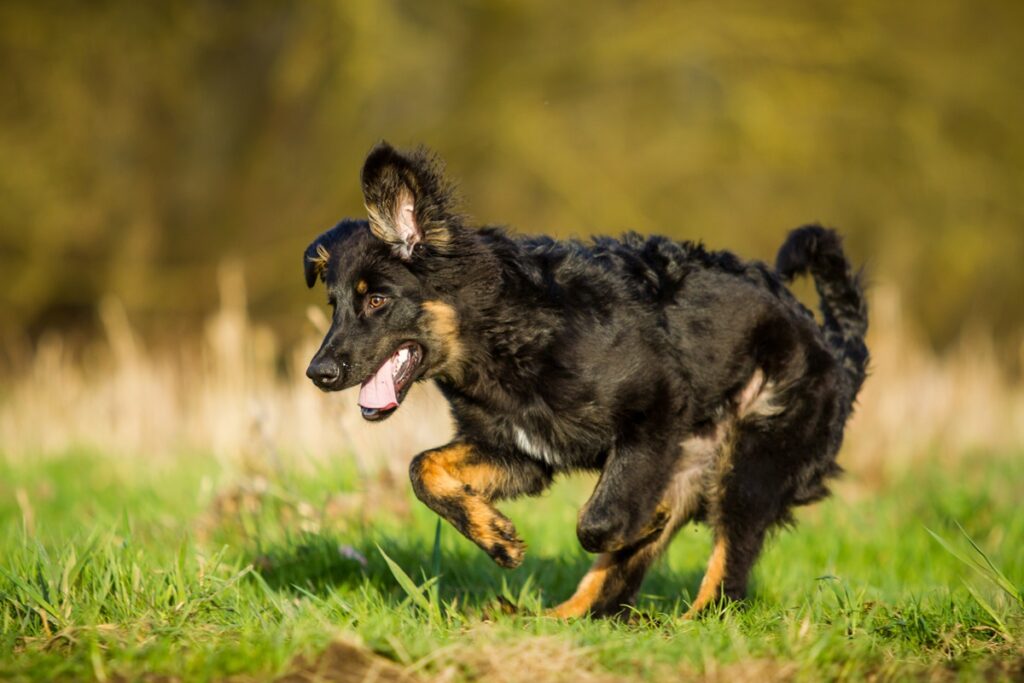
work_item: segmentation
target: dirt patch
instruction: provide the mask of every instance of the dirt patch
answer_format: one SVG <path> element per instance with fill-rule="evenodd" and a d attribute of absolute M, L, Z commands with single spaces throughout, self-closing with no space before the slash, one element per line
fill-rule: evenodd
<path fill-rule="evenodd" d="M 314 657 L 300 656 L 293 661 L 291 671 L 278 679 L 279 683 L 417 683 L 420 679 L 408 674 L 396 664 L 374 653 L 359 643 L 344 639 L 337 639 L 326 650 Z"/>
<path fill-rule="evenodd" d="M 720 665 L 710 662 L 703 673 L 683 672 L 679 679 L 698 681 L 705 683 L 734 683 L 738 681 L 757 681 L 761 683 L 784 683 L 795 679 L 798 668 L 796 664 L 767 659 L 752 659 L 744 661 Z"/>
<path fill-rule="evenodd" d="M 787 683 L 801 676 L 799 663 L 768 659 L 754 659 L 725 663 L 707 660 L 702 667 L 664 664 L 648 670 L 638 661 L 634 672 L 611 673 L 601 665 L 594 650 L 555 636 L 535 636 L 512 640 L 498 639 L 483 627 L 468 631 L 465 640 L 438 649 L 431 654 L 405 667 L 378 655 L 352 639 L 340 638 L 317 656 L 296 658 L 289 673 L 277 680 L 289 683 L 456 683 L 462 681 L 484 681 L 490 683 L 609 683 L 636 680 L 683 680 L 701 683 L 734 683 L 738 681 L 757 681 L 761 683 Z M 984 680 L 1024 680 L 1024 651 L 1013 648 L 972 669 L 978 678 Z M 868 679 L 902 678 L 941 682 L 958 680 L 962 673 L 946 665 L 888 669 L 863 669 Z"/>
<path fill-rule="evenodd" d="M 475 629 L 474 638 L 438 651 L 416 664 L 416 668 L 429 666 L 436 672 L 431 680 L 441 683 L 450 683 L 467 680 L 495 683 L 610 683 L 624 680 L 623 676 L 610 674 L 600 666 L 590 648 L 581 647 L 561 638 L 550 636 L 529 637 L 512 641 L 504 640 L 488 641 L 488 634 L 479 637 L 485 629 Z"/>

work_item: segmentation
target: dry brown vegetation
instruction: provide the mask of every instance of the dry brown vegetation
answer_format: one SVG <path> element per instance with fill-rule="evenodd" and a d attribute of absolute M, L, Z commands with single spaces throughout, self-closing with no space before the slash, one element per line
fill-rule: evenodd
<path fill-rule="evenodd" d="M 115 299 L 106 299 L 101 309 L 106 339 L 77 352 L 59 336 L 46 337 L 33 349 L 20 351 L 21 366 L 0 396 L 0 443 L 7 458 L 43 457 L 81 446 L 116 455 L 153 458 L 200 452 L 256 472 L 280 466 L 282 457 L 297 465 L 309 460 L 351 456 L 365 473 L 384 465 L 402 479 L 410 455 L 446 440 L 451 428 L 443 399 L 430 384 L 414 390 L 400 412 L 383 426 L 366 425 L 360 418 L 352 392 L 328 396 L 316 391 L 302 373 L 318 342 L 323 312 L 310 308 L 303 342 L 283 350 L 272 332 L 253 323 L 247 313 L 243 273 L 236 267 L 223 267 L 220 275 L 221 304 L 200 338 L 182 340 L 172 351 L 150 352 Z M 1024 443 L 1024 387 L 1006 376 L 984 334 L 968 335 L 943 356 L 926 349 L 906 323 L 897 291 L 883 285 L 872 289 L 872 374 L 864 389 L 841 460 L 862 481 L 871 481 L 900 466 L 928 457 L 967 457 L 980 450 L 1004 452 Z"/>

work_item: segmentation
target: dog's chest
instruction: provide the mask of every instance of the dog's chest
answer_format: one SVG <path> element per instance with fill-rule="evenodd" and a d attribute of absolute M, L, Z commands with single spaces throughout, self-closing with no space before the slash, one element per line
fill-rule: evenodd
<path fill-rule="evenodd" d="M 531 458 L 554 467 L 564 464 L 557 450 L 553 449 L 548 442 L 533 431 L 530 431 L 515 423 L 512 427 L 513 441 L 521 452 Z"/>

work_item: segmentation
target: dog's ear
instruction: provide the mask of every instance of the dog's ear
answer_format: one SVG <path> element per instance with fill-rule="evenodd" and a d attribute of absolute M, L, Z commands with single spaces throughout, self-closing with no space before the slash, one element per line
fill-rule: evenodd
<path fill-rule="evenodd" d="M 330 253 L 320 237 L 311 244 L 307 248 L 304 254 L 304 271 L 306 283 L 308 288 L 312 288 L 318 280 L 324 280 Z"/>
<path fill-rule="evenodd" d="M 367 229 L 366 221 L 352 220 L 347 219 L 341 221 L 334 227 L 318 236 L 305 250 L 303 260 L 305 278 L 307 286 L 311 288 L 316 284 L 317 280 L 324 281 L 326 276 L 328 264 L 334 246 L 348 236 Z"/>
<path fill-rule="evenodd" d="M 407 153 L 399 152 L 384 141 L 372 148 L 363 166 L 361 180 L 371 231 L 379 239 L 391 245 L 393 253 L 403 260 L 410 261 L 419 250 L 418 245 L 429 246 L 443 253 L 451 241 L 452 231 L 458 228 L 459 216 L 452 210 L 455 202 L 453 186 L 444 176 L 442 165 L 436 156 L 423 147 Z"/>

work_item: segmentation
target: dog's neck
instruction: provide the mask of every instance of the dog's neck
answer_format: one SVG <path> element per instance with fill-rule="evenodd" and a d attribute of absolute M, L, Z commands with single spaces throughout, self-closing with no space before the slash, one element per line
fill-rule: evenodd
<path fill-rule="evenodd" d="M 548 291 L 538 283 L 536 270 L 531 268 L 534 257 L 516 241 L 502 234 L 481 235 L 477 247 L 483 247 L 465 267 L 476 273 L 485 274 L 472 285 L 451 294 L 450 300 L 457 313 L 463 354 L 456 372 L 450 372 L 437 379 L 444 390 L 461 394 L 469 400 L 500 410 L 514 409 L 519 402 L 517 388 L 530 386 L 546 352 L 556 340 L 558 331 L 563 322 L 554 310 L 544 306 Z"/>

